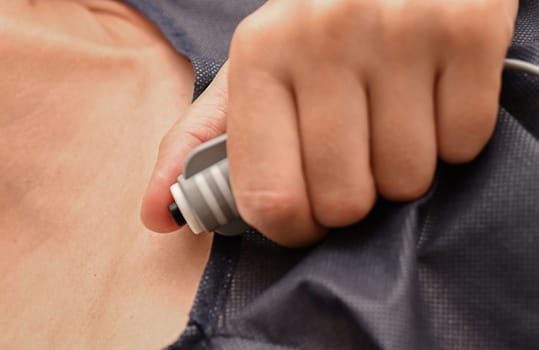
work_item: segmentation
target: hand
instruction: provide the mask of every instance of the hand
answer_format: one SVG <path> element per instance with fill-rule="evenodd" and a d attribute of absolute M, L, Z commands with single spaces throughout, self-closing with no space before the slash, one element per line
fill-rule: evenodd
<path fill-rule="evenodd" d="M 363 218 L 370 210 L 378 193 L 391 200 L 401 201 L 417 198 L 424 194 L 431 184 L 438 156 L 449 163 L 467 162 L 477 156 L 492 134 L 497 114 L 503 60 L 511 41 L 518 4 L 518 0 L 377 0 L 314 0 L 274 1 L 268 3 L 241 23 L 234 36 L 231 49 L 229 78 L 228 151 L 232 186 L 240 213 L 245 221 L 278 243 L 295 246 L 313 243 L 325 235 L 326 228 L 350 225 Z"/>
<path fill-rule="evenodd" d="M 177 225 L 173 220 L 168 211 L 168 206 L 173 200 L 169 190 L 170 186 L 176 182 L 177 178 L 183 171 L 183 164 L 186 157 L 193 148 L 224 133 L 228 101 L 227 63 L 221 69 L 214 80 L 201 96 L 191 105 L 185 113 L 173 126 L 160 143 L 158 159 L 156 164 L 142 204 L 141 216 L 144 223 L 149 229 L 158 232 L 170 232 L 178 229 Z"/>
<path fill-rule="evenodd" d="M 518 4 L 518 0 L 418 0 L 388 1 L 354 0 L 281 2 L 272 0 L 242 22 L 236 32 L 231 46 L 229 92 L 226 83 L 226 66 L 207 90 L 169 132 L 161 144 L 159 158 L 143 203 L 142 219 L 151 230 L 162 232 L 172 231 L 176 226 L 167 212 L 167 206 L 172 200 L 168 189 L 182 170 L 183 159 L 193 147 L 224 132 L 226 122 L 231 180 L 237 205 L 244 220 L 276 242 L 289 246 L 298 246 L 313 243 L 322 238 L 330 227 L 346 226 L 362 219 L 370 210 L 378 193 L 391 200 L 407 200 L 421 197 L 431 184 L 437 156 L 448 162 L 455 163 L 473 160 L 491 136 L 495 123 L 503 60 L 511 40 Z"/>

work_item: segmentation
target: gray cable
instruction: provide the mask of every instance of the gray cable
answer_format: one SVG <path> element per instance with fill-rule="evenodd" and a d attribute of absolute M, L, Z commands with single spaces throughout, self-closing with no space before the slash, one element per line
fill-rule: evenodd
<path fill-rule="evenodd" d="M 532 64 L 528 62 L 516 59 L 506 59 L 505 61 L 504 68 L 509 70 L 513 70 L 529 74 L 530 75 L 537 77 L 539 77 L 539 66 Z"/>

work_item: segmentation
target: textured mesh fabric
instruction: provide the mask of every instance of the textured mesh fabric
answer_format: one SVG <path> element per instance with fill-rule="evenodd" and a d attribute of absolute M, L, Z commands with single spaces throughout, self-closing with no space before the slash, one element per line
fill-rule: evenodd
<path fill-rule="evenodd" d="M 266 0 L 132 0 L 120 0 L 130 5 L 138 10 L 157 26 L 165 36 L 178 51 L 191 60 L 195 71 L 195 83 L 194 94 L 196 98 L 206 88 L 228 56 L 228 48 L 232 34 L 239 21 L 259 7 Z"/>
<path fill-rule="evenodd" d="M 493 139 L 474 163 L 456 166 L 440 163 L 434 185 L 425 197 L 415 202 L 401 204 L 379 201 L 367 219 L 357 225 L 333 232 L 320 244 L 309 249 L 294 250 L 278 247 L 253 231 L 235 238 L 215 237 L 210 258 L 191 312 L 189 324 L 179 339 L 170 349 L 396 349 L 400 350 L 539 349 L 539 80 L 520 73 L 505 73 L 498 124 Z M 262 1 L 242 0 L 213 1 L 199 0 L 127 0 L 156 24 L 176 48 L 192 60 L 196 70 L 197 95 L 211 79 L 226 57 L 228 43 L 233 29 L 240 19 L 259 5 Z M 522 0 L 514 43 L 509 56 L 539 63 L 539 3 L 532 0 Z"/>

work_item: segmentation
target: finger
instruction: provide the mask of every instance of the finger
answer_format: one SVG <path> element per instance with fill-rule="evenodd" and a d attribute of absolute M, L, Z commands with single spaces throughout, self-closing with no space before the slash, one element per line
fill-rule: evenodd
<path fill-rule="evenodd" d="M 436 100 L 437 108 L 437 137 L 440 157 L 450 163 L 466 162 L 475 158 L 492 135 L 496 121 L 503 63 L 508 48 L 512 40 L 518 1 L 495 1 L 470 3 L 471 8 L 456 8 L 442 19 L 441 25 L 447 29 L 438 40 L 445 43 L 441 58 L 441 76 L 438 83 Z M 470 10 L 480 17 L 482 21 L 470 21 Z"/>
<path fill-rule="evenodd" d="M 142 220 L 146 227 L 155 232 L 170 232 L 179 228 L 168 212 L 168 206 L 173 200 L 169 190 L 170 186 L 174 183 L 182 172 L 184 159 L 195 146 L 214 138 L 224 133 L 226 120 L 228 88 L 227 75 L 227 63 L 221 69 L 212 83 L 206 90 L 189 108 L 183 117 L 176 122 L 161 142 L 157 161 L 144 197 L 142 202 L 141 215 Z"/>
<path fill-rule="evenodd" d="M 245 221 L 272 240 L 286 246 L 298 246 L 312 243 L 320 239 L 324 232 L 315 222 L 312 216 L 302 169 L 302 163 L 296 119 L 295 102 L 289 88 L 269 74 L 259 70 L 234 65 L 234 61 L 231 61 L 229 85 L 230 89 L 230 111 L 227 123 L 228 137 L 228 149 L 231 183 L 240 214 Z"/>
<path fill-rule="evenodd" d="M 348 226 L 364 217 L 370 210 L 375 200 L 375 189 L 370 167 L 368 117 L 366 94 L 358 76 L 354 71 L 333 65 L 319 65 L 315 69 L 307 70 L 298 78 L 296 84 L 301 135 L 305 172 L 313 212 L 318 222 L 327 227 L 337 227 Z M 309 67 L 306 63 L 302 70 Z"/>
<path fill-rule="evenodd" d="M 437 101 L 437 134 L 439 154 L 442 159 L 450 163 L 458 163 L 470 161 L 478 155 L 492 135 L 496 122 L 503 64 L 503 55 L 483 57 L 480 52 L 470 53 L 461 51 L 449 57 L 438 84 Z"/>
<path fill-rule="evenodd" d="M 370 101 L 372 110 L 371 127 L 372 161 L 375 180 L 379 193 L 390 200 L 407 200 L 414 199 L 420 196 L 427 190 L 431 183 L 435 168 L 436 160 L 436 147 L 434 117 L 433 91 L 434 83 L 434 65 L 427 62 L 403 59 L 386 65 L 383 70 L 377 72 L 370 85 Z"/>

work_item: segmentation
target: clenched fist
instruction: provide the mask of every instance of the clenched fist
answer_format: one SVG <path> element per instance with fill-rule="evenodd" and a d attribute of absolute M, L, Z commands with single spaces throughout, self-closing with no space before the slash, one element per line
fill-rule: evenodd
<path fill-rule="evenodd" d="M 495 126 L 504 57 L 511 42 L 518 5 L 518 0 L 271 0 L 242 22 L 234 35 L 230 51 L 228 82 L 216 84 L 200 100 L 218 99 L 219 110 L 214 115 L 195 122 L 196 113 L 185 115 L 171 131 L 175 141 L 168 137 L 156 169 L 161 185 L 152 180 L 143 207 L 143 218 L 150 228 L 165 232 L 173 227 L 165 209 L 153 209 L 158 195 L 169 200 L 168 189 L 180 170 L 166 163 L 181 163 L 189 148 L 223 132 L 226 119 L 231 183 L 239 211 L 244 220 L 274 241 L 289 246 L 310 244 L 323 237 L 328 228 L 346 226 L 359 221 L 369 212 L 378 194 L 390 200 L 410 200 L 421 196 L 430 187 L 438 157 L 450 163 L 468 162 L 476 157 L 489 139 Z M 195 133 L 197 141 L 188 144 L 178 140 L 183 132 L 192 141 Z"/>

